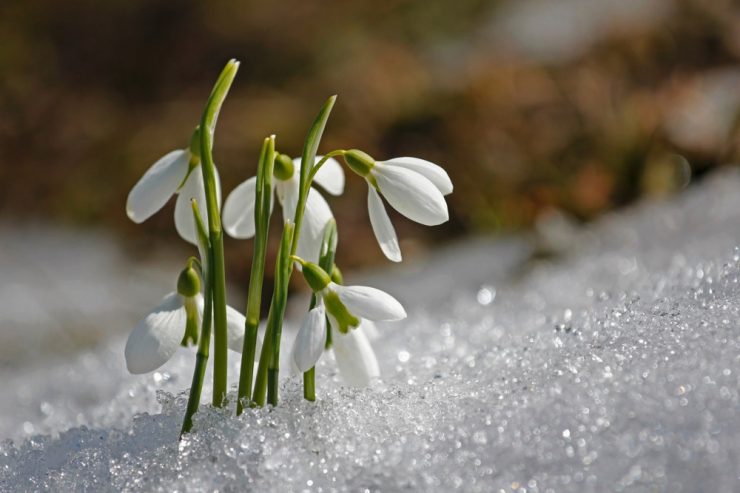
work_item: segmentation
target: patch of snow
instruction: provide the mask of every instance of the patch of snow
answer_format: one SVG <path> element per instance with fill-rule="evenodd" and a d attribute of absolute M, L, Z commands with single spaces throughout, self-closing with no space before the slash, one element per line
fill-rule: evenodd
<path fill-rule="evenodd" d="M 726 169 L 669 202 L 651 202 L 613 215 L 575 234 L 572 250 L 562 259 L 516 268 L 527 246 L 516 241 L 499 244 L 480 239 L 432 256 L 427 266 L 371 279 L 407 303 L 408 321 L 379 325 L 380 337 L 374 341 L 383 378 L 367 390 L 343 387 L 328 352 L 317 369 L 317 403 L 304 402 L 299 378 L 283 379 L 280 407 L 250 410 L 237 419 L 231 409 L 217 410 L 204 405 L 187 440 L 177 442 L 194 355 L 183 350 L 158 373 L 137 378 L 124 373 L 121 338 L 67 361 L 2 378 L 5 386 L 20 402 L 0 405 L 0 431 L 16 440 L 0 444 L 0 491 L 401 491 L 737 491 L 740 486 L 740 255 L 740 172 Z"/>

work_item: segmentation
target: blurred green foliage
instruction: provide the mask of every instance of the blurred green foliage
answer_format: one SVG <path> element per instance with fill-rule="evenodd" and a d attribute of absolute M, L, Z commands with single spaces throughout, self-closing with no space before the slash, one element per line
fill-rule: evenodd
<path fill-rule="evenodd" d="M 276 132 L 280 151 L 296 156 L 315 113 L 328 94 L 340 95 L 321 149 L 360 147 L 380 159 L 407 154 L 433 160 L 448 169 L 457 189 L 449 198 L 451 222 L 440 228 L 421 228 L 391 212 L 407 255 L 433 242 L 469 232 L 518 229 L 532 224 L 542 212 L 558 207 L 583 220 L 647 194 L 667 194 L 711 168 L 738 159 L 740 15 L 732 1 L 669 0 L 455 1 L 264 2 L 132 0 L 91 1 L 5 0 L 0 7 L 0 208 L 4 216 L 40 217 L 55 221 L 109 225 L 120 231 L 134 251 L 146 251 L 158 241 L 175 238 L 170 207 L 139 227 L 128 222 L 123 209 L 127 192 L 149 165 L 167 151 L 185 146 L 213 81 L 225 61 L 233 56 L 243 62 L 238 79 L 221 116 L 215 152 L 226 193 L 254 172 L 262 137 Z M 341 232 L 340 264 L 348 266 L 382 259 L 367 221 L 364 182 L 348 178 L 349 193 L 331 202 Z M 242 254 L 231 268 L 246 272 L 249 246 L 231 241 L 226 247 Z"/>

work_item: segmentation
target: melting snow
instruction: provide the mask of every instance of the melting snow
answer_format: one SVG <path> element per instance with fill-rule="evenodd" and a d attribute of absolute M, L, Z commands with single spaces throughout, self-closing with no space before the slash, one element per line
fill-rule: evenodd
<path fill-rule="evenodd" d="M 284 379 L 279 408 L 251 410 L 238 419 L 228 411 L 205 408 L 197 415 L 195 432 L 179 444 L 177 439 L 194 357 L 184 350 L 157 374 L 135 377 L 126 374 L 122 359 L 123 340 L 119 338 L 61 362 L 3 373 L 6 398 L 0 406 L 0 431 L 7 440 L 0 445 L 0 491 L 247 491 L 394 491 L 401 490 L 541 492 L 580 491 L 737 491 L 740 487 L 740 250 L 740 173 L 726 171 L 699 184 L 671 202 L 649 203 L 610 217 L 576 234 L 569 252 L 558 260 L 522 265 L 528 247 L 524 241 L 473 241 L 437 254 L 424 267 L 411 267 L 370 280 L 408 303 L 409 320 L 383 326 L 374 342 L 384 378 L 370 389 L 355 390 L 342 386 L 328 353 L 317 371 L 318 402 L 303 402 L 299 379 Z"/>

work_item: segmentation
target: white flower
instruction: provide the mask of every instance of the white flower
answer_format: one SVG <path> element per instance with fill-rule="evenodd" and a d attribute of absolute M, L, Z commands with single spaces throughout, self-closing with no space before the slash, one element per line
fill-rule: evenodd
<path fill-rule="evenodd" d="M 338 330 L 334 330 L 332 347 L 340 374 L 347 384 L 354 387 L 364 387 L 380 375 L 379 366 L 365 330 L 369 327 L 375 328 L 373 323 L 363 319 L 357 328 L 349 330 L 345 335 Z M 318 306 L 309 311 L 295 339 L 291 353 L 292 365 L 295 372 L 305 372 L 316 365 L 325 348 L 327 331 L 325 309 L 320 302 Z"/>
<path fill-rule="evenodd" d="M 363 386 L 379 374 L 378 365 L 367 336 L 361 326 L 369 321 L 391 321 L 406 318 L 406 313 L 402 305 L 392 296 L 375 288 L 363 286 L 343 286 L 330 281 L 328 274 L 315 264 L 298 259 L 303 268 L 302 274 L 318 298 L 318 305 L 309 312 L 296 337 L 291 353 L 292 364 L 302 373 L 314 366 L 323 352 L 326 340 L 326 318 L 334 330 L 333 335 L 334 351 L 338 366 L 346 382 L 353 386 Z M 375 327 L 371 324 L 367 329 L 374 331 Z"/>
<path fill-rule="evenodd" d="M 235 188 L 226 199 L 222 215 L 224 229 L 231 237 L 245 239 L 255 235 L 254 211 L 256 194 L 256 177 L 252 177 Z M 317 262 L 325 226 L 333 216 L 328 204 L 318 191 L 311 187 L 308 194 L 297 251 L 298 256 Z M 282 207 L 284 221 L 293 221 L 299 195 L 300 158 L 292 159 L 292 166 L 289 157 L 287 163 L 276 158 L 276 172 L 273 177 L 273 187 Z M 315 182 L 332 195 L 340 195 L 344 188 L 344 174 L 341 166 L 334 158 L 329 158 L 315 175 Z M 278 172 L 278 166 L 283 168 Z M 321 157 L 317 156 L 317 162 Z"/>
<path fill-rule="evenodd" d="M 372 227 L 381 249 L 388 259 L 399 263 L 402 258 L 397 236 L 380 197 L 378 191 L 382 194 L 392 207 L 411 220 L 428 226 L 441 224 L 449 219 L 448 209 L 444 196 L 453 192 L 453 185 L 447 173 L 440 166 L 428 161 L 411 157 L 394 158 L 386 161 L 378 161 L 361 151 L 351 150 L 344 155 L 349 166 L 367 181 L 369 186 L 368 209 Z"/>
<path fill-rule="evenodd" d="M 179 149 L 166 154 L 150 167 L 129 193 L 126 206 L 127 215 L 134 222 L 141 223 L 158 211 L 166 204 L 172 195 L 178 194 L 174 216 L 176 229 L 184 240 L 197 245 L 198 241 L 190 200 L 196 198 L 204 223 L 208 225 L 208 216 L 203 178 L 199 158 L 193 156 L 189 149 Z M 220 180 L 216 170 L 216 191 L 219 204 L 221 200 Z"/>
<path fill-rule="evenodd" d="M 185 335 L 188 314 L 189 310 L 196 315 L 198 331 L 201 325 L 204 301 L 200 292 L 192 297 L 185 297 L 176 292 L 172 292 L 165 296 L 160 304 L 144 317 L 130 334 L 125 347 L 125 357 L 128 371 L 133 374 L 147 373 L 156 370 L 170 359 L 181 344 Z M 228 348 L 241 353 L 242 348 L 245 317 L 232 307 L 227 306 L 227 318 Z"/>

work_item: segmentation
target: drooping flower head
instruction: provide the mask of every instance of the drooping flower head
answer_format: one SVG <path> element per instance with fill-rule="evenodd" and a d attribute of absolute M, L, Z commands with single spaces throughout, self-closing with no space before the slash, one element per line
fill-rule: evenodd
<path fill-rule="evenodd" d="M 134 186 L 127 197 L 126 210 L 128 217 L 136 223 L 141 223 L 161 209 L 173 195 L 177 194 L 174 217 L 176 229 L 184 240 L 197 245 L 198 241 L 190 201 L 193 197 L 201 207 L 204 223 L 208 225 L 205 190 L 202 174 L 198 139 L 199 129 L 195 128 L 189 148 L 170 151 L 151 166 Z M 216 190 L 219 203 L 221 198 L 220 180 L 216 171 Z"/>
<path fill-rule="evenodd" d="M 204 300 L 200 290 L 200 277 L 190 262 L 178 277 L 177 291 L 167 294 L 158 305 L 142 319 L 128 337 L 124 353 L 128 371 L 133 374 L 141 374 L 154 371 L 173 357 L 179 345 L 186 346 L 198 344 L 204 308 Z M 227 306 L 228 348 L 241 353 L 242 348 L 245 317 L 232 307 Z"/>
<path fill-rule="evenodd" d="M 256 192 L 256 177 L 252 177 L 239 185 L 230 193 L 225 202 L 222 217 L 224 229 L 231 237 L 245 239 L 255 235 L 254 213 Z M 317 190 L 312 187 L 309 191 L 306 202 L 305 211 L 297 249 L 297 255 L 314 261 L 318 259 L 323 233 L 327 223 L 333 216 L 329 205 Z M 299 181 L 301 165 L 300 158 L 292 159 L 284 154 L 278 154 L 275 158 L 273 188 L 282 207 L 283 222 L 293 222 L 299 196 Z M 344 173 L 340 164 L 332 158 L 328 158 L 315 176 L 315 182 L 331 195 L 341 195 L 344 189 Z M 316 162 L 322 158 L 317 155 Z"/>
<path fill-rule="evenodd" d="M 295 258 L 303 267 L 302 272 L 306 281 L 318 298 L 317 306 L 310 310 L 296 337 L 292 352 L 293 361 L 299 370 L 305 372 L 316 364 L 324 350 L 327 330 L 326 323 L 328 319 L 333 331 L 333 347 L 338 366 L 346 382 L 354 386 L 363 386 L 379 374 L 378 364 L 368 339 L 362 328 L 363 321 L 391 321 L 400 320 L 406 317 L 406 313 L 402 305 L 390 295 L 380 290 L 365 286 L 343 286 L 332 281 L 328 274 L 316 264 Z"/>
<path fill-rule="evenodd" d="M 396 233 L 380 197 L 381 194 L 395 210 L 408 218 L 423 225 L 436 225 L 446 222 L 449 218 L 447 205 L 444 196 L 453 192 L 453 185 L 447 173 L 440 166 L 428 161 L 411 157 L 394 158 L 386 161 L 377 161 L 363 151 L 351 150 L 344 153 L 344 158 L 349 167 L 357 174 L 365 179 L 369 186 L 368 201 L 368 210 L 372 227 L 381 249 L 388 259 L 399 263 L 402 257 Z"/>

